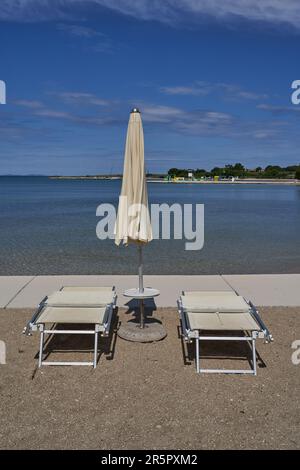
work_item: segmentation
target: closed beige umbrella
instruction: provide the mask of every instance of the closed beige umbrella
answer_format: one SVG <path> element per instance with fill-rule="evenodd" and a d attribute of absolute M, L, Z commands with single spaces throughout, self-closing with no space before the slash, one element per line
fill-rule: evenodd
<path fill-rule="evenodd" d="M 153 239 L 149 213 L 147 189 L 145 173 L 144 150 L 144 140 L 142 122 L 140 113 L 136 108 L 131 112 L 128 125 L 124 163 L 123 178 L 115 230 L 115 242 L 118 246 L 122 242 L 127 245 L 131 241 L 135 242 L 148 243 Z"/>
<path fill-rule="evenodd" d="M 143 299 L 147 297 L 147 293 L 143 285 L 143 272 L 142 249 L 143 245 L 149 242 L 153 239 L 152 231 L 149 212 L 147 188 L 145 173 L 144 148 L 144 140 L 142 122 L 140 113 L 136 108 L 131 111 L 128 125 L 124 163 L 123 178 L 116 223 L 115 228 L 115 242 L 118 246 L 122 242 L 126 245 L 131 242 L 137 243 L 139 250 L 139 288 L 130 290 L 128 295 L 140 299 L 140 308 L 141 312 L 140 327 L 144 328 L 144 310 Z"/>

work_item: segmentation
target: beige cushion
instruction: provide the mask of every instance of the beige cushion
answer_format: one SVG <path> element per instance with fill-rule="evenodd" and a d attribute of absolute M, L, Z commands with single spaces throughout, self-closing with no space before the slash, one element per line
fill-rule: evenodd
<path fill-rule="evenodd" d="M 49 306 L 57 307 L 62 306 L 62 307 L 67 306 L 98 307 L 105 306 L 113 301 L 113 294 L 114 294 L 112 290 L 108 291 L 80 290 L 64 290 L 59 291 L 55 292 L 49 296 L 46 302 Z"/>
<path fill-rule="evenodd" d="M 236 296 L 237 294 L 233 291 L 232 291 L 228 290 L 230 291 L 185 291 L 184 294 L 186 297 L 189 296 L 195 298 L 201 298 L 204 296 Z"/>
<path fill-rule="evenodd" d="M 36 322 L 39 323 L 65 323 L 98 324 L 102 324 L 106 308 L 76 308 L 68 307 L 64 308 L 54 307 L 46 307 L 38 318 Z"/>
<path fill-rule="evenodd" d="M 199 312 L 212 313 L 216 312 L 225 313 L 240 313 L 249 311 L 249 306 L 243 297 L 235 295 L 227 295 L 227 293 L 223 295 L 217 295 L 215 296 L 213 292 L 212 294 L 202 295 L 201 297 L 193 296 L 186 296 L 184 294 L 181 298 L 183 307 L 188 311 Z"/>
<path fill-rule="evenodd" d="M 210 330 L 243 331 L 259 331 L 260 329 L 259 325 L 254 320 L 250 313 L 233 313 L 235 314 L 227 313 L 210 313 L 188 312 L 187 314 L 191 330 Z"/>
<path fill-rule="evenodd" d="M 72 291 L 72 292 L 76 291 L 81 292 L 81 291 L 92 292 L 98 292 L 109 291 L 109 292 L 113 291 L 113 288 L 110 286 L 65 286 L 61 288 L 61 291 Z"/>

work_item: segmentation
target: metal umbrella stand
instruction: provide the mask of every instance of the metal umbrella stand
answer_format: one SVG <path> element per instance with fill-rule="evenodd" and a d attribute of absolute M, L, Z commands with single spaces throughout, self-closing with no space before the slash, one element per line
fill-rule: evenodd
<path fill-rule="evenodd" d="M 139 276 L 139 293 L 142 294 L 144 293 L 143 278 L 143 252 L 142 245 L 139 245 L 138 249 L 139 255 L 139 266 L 138 270 Z M 145 319 L 144 312 L 144 301 L 142 298 L 140 301 L 140 328 L 144 328 Z"/>

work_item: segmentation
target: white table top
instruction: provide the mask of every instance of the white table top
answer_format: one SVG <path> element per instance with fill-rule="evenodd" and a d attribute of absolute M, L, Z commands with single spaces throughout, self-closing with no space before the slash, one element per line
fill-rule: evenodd
<path fill-rule="evenodd" d="M 131 288 L 133 289 L 129 289 L 124 292 L 124 296 L 133 298 L 138 299 L 144 299 L 156 297 L 159 295 L 160 295 L 160 291 L 156 289 L 150 288 L 144 288 L 142 292 L 140 292 L 138 288 Z"/>

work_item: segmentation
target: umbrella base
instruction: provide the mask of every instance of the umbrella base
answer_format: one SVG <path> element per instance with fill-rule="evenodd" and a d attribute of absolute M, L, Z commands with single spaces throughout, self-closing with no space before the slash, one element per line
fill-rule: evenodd
<path fill-rule="evenodd" d="M 167 333 L 164 327 L 158 320 L 152 319 L 147 319 L 145 322 L 144 328 L 140 328 L 140 322 L 136 320 L 131 320 L 121 325 L 118 331 L 118 336 L 123 339 L 129 341 L 146 343 L 159 341 L 166 337 Z"/>

